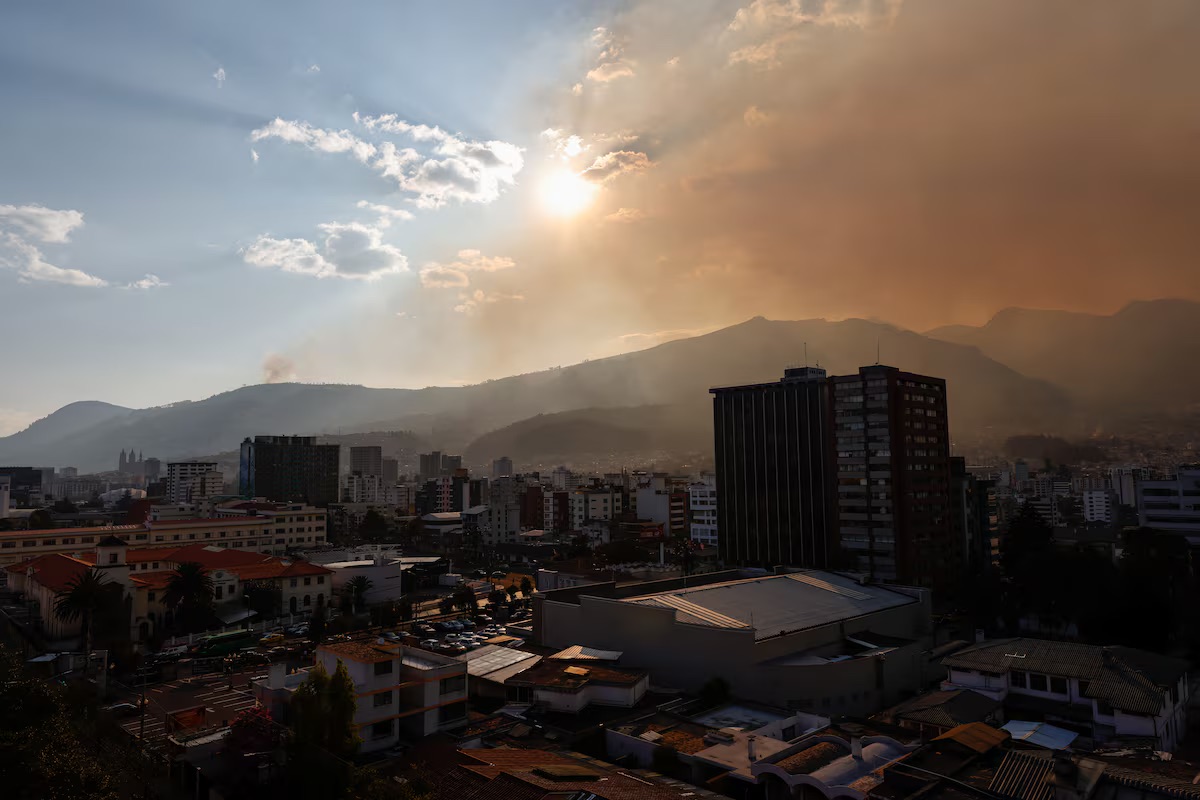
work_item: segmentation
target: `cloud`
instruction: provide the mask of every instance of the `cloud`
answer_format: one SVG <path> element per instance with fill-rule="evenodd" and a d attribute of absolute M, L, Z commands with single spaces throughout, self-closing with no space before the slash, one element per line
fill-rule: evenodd
<path fill-rule="evenodd" d="M 253 148 L 251 148 L 250 151 L 251 158 L 253 163 L 258 163 L 260 156 L 258 152 Z"/>
<path fill-rule="evenodd" d="M 497 199 L 504 188 L 513 185 L 524 164 L 522 149 L 510 143 L 496 140 L 472 140 L 430 125 L 410 123 L 393 114 L 367 116 L 356 113 L 352 115 L 355 122 L 373 136 L 402 136 L 413 144 L 400 147 L 393 141 L 370 142 L 347 130 L 329 130 L 315 127 L 306 122 L 278 118 L 251 133 L 252 142 L 273 138 L 289 143 L 300 144 L 315 152 L 349 153 L 384 177 L 395 181 L 401 190 L 413 195 L 413 203 L 422 208 L 436 208 L 451 202 L 489 203 Z"/>
<path fill-rule="evenodd" d="M 654 164 L 645 153 L 634 151 L 615 151 L 599 157 L 587 168 L 580 175 L 586 179 L 602 183 L 610 181 L 624 174 L 639 172 L 651 168 Z"/>
<path fill-rule="evenodd" d="M 483 306 L 499 302 L 508 301 L 520 302 L 524 300 L 524 296 L 517 294 L 508 294 L 496 292 L 486 292 L 477 289 L 473 292 L 467 293 L 460 293 L 459 297 L 460 303 L 454 307 L 454 311 L 468 315 L 476 314 Z"/>
<path fill-rule="evenodd" d="M 767 68 L 779 67 L 784 52 L 805 38 L 806 29 L 815 26 L 861 29 L 887 26 L 893 23 L 900 12 L 903 0 L 754 0 L 750 4 L 738 10 L 728 26 L 730 33 L 747 42 L 729 54 L 729 64 L 745 64 Z"/>
<path fill-rule="evenodd" d="M 67 243 L 71 231 L 83 225 L 83 214 L 75 210 L 57 210 L 38 205 L 0 205 L 0 229 L 15 229 L 18 233 L 42 242 L 51 243 Z"/>
<path fill-rule="evenodd" d="M 396 220 L 406 221 L 413 219 L 415 215 L 410 211 L 381 204 L 372 203 L 366 200 L 361 200 L 355 206 L 359 208 L 369 210 L 379 215 L 376 222 L 376 227 L 383 228 L 389 227 Z"/>
<path fill-rule="evenodd" d="M 296 368 L 294 362 L 285 356 L 275 353 L 270 353 L 264 359 L 262 365 L 262 382 L 266 384 L 284 383 L 294 381 L 296 374 Z"/>
<path fill-rule="evenodd" d="M 126 288 L 144 290 L 169 286 L 170 284 L 162 280 L 156 275 L 147 272 L 144 278 L 127 284 Z"/>
<path fill-rule="evenodd" d="M 604 221 L 612 223 L 624 223 L 626 224 L 639 222 L 645 220 L 648 216 L 645 211 L 638 208 L 632 208 L 622 207 L 605 216 Z"/>
<path fill-rule="evenodd" d="M 460 288 L 469 286 L 470 280 L 466 273 L 461 270 L 435 263 L 431 263 L 420 270 L 420 278 L 422 286 L 426 288 Z"/>
<path fill-rule="evenodd" d="M 223 67 L 219 66 L 215 73 L 212 76 L 216 82 L 218 88 L 223 88 L 223 85 L 226 80 L 226 72 Z"/>
<path fill-rule="evenodd" d="M 751 105 L 746 110 L 743 115 L 743 120 L 746 125 L 751 127 L 763 125 L 767 124 L 771 118 L 769 114 L 760 110 L 757 106 Z"/>
<path fill-rule="evenodd" d="M 541 132 L 541 137 L 551 142 L 554 146 L 555 154 L 564 160 L 576 157 L 589 148 L 585 145 L 582 137 L 576 134 L 567 134 L 561 129 L 549 128 Z"/>
<path fill-rule="evenodd" d="M 306 70 L 306 73 L 311 74 L 316 74 L 321 72 L 321 67 L 313 62 Z"/>
<path fill-rule="evenodd" d="M 583 92 L 583 84 L 578 82 L 573 84 L 571 88 L 571 94 L 574 96 L 581 96 Z"/>
<path fill-rule="evenodd" d="M 16 270 L 20 282 L 42 282 L 83 287 L 107 287 L 107 281 L 78 269 L 62 268 L 47 262 L 40 248 L 30 241 L 58 244 L 67 242 L 72 231 L 83 225 L 83 213 L 73 210 L 56 210 L 37 205 L 0 205 L 0 267 Z"/>
<path fill-rule="evenodd" d="M 277 239 L 265 234 L 258 237 L 252 244 L 241 251 L 244 262 L 256 267 L 269 268 L 321 278 L 337 278 L 373 281 L 390 274 L 396 274 L 407 270 L 407 259 L 398 248 L 383 242 L 381 229 L 359 223 L 326 223 L 317 227 L 325 235 L 321 245 L 306 239 Z"/>
<path fill-rule="evenodd" d="M 347 130 L 334 131 L 314 127 L 305 122 L 286 120 L 277 117 L 265 126 L 252 131 L 251 140 L 255 142 L 274 138 L 290 143 L 301 144 L 313 151 L 328 153 L 350 153 L 358 162 L 367 163 L 378 151 L 373 144 L 363 141 Z"/>
<path fill-rule="evenodd" d="M 517 264 L 512 258 L 504 256 L 486 256 L 476 249 L 463 249 L 458 251 L 456 260 L 446 265 L 446 266 L 464 271 L 477 271 L 492 272 L 514 268 Z"/>
<path fill-rule="evenodd" d="M 593 82 L 606 83 L 635 75 L 634 63 L 624 56 L 624 43 L 605 27 L 598 27 L 593 31 L 592 42 L 599 50 L 595 67 L 588 71 L 586 77 Z"/>

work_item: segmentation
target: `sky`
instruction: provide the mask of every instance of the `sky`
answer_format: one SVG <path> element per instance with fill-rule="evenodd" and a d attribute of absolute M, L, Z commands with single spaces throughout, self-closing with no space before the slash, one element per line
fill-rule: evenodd
<path fill-rule="evenodd" d="M 96 399 L 139 408 L 205 397 L 247 384 L 289 380 L 409 387 L 462 384 L 601 357 L 719 328 L 749 318 L 878 318 L 918 330 L 951 323 L 979 324 L 1009 305 L 1111 313 L 1135 298 L 1200 297 L 1200 47 L 1200 4 L 1189 0 L 977 0 L 702 0 L 463 2 L 76 2 L 6 3 L 0 11 L 0 333 L 7 345 L 0 391 L 0 436 L 75 400 Z"/>

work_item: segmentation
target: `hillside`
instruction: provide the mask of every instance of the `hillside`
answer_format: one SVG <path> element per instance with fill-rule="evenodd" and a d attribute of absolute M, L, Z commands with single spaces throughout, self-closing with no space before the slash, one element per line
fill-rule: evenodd
<path fill-rule="evenodd" d="M 277 384 L 246 387 L 198 401 L 128 412 L 82 426 L 73 424 L 71 432 L 39 430 L 40 439 L 32 440 L 23 432 L 0 440 L 0 462 L 74 465 L 85 470 L 109 468 L 121 448 L 133 447 L 165 460 L 232 450 L 246 436 L 269 433 L 310 434 L 362 432 L 371 429 L 411 429 L 431 439 L 432 445 L 456 449 L 485 433 L 534 416 L 575 410 L 644 406 L 707 406 L 710 386 L 776 380 L 785 366 L 802 361 L 806 342 L 809 355 L 832 373 L 849 372 L 874 361 L 878 349 L 884 362 L 949 380 L 953 431 L 994 435 L 1059 429 L 1071 419 L 1072 407 L 1062 392 L 1045 382 L 1031 379 L 983 355 L 979 350 L 871 321 L 774 321 L 758 318 L 722 330 L 615 357 L 463 387 L 434 387 L 416 390 L 337 385 Z"/>
<path fill-rule="evenodd" d="M 1200 303 L 1178 300 L 1134 302 L 1111 316 L 1012 308 L 1000 312 L 981 327 L 952 326 L 927 332 L 929 337 L 979 348 L 983 354 L 1023 374 L 1055 384 L 1084 407 L 1103 417 L 1124 418 L 1186 410 L 1200 402 L 1200 374 L 1192 366 L 1200 361 Z"/>

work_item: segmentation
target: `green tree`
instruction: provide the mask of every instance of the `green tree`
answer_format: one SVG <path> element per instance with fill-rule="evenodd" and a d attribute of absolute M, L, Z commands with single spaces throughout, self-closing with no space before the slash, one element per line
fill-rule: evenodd
<path fill-rule="evenodd" d="M 249 583 L 243 585 L 243 593 L 247 600 L 248 608 L 265 618 L 279 616 L 283 610 L 282 590 L 273 583 Z"/>
<path fill-rule="evenodd" d="M 70 579 L 64 588 L 56 593 L 54 608 L 54 615 L 60 620 L 71 623 L 79 621 L 81 636 L 84 642 L 84 651 L 90 655 L 97 616 L 109 609 L 120 600 L 120 586 L 105 581 L 101 573 L 95 568 L 89 568 Z M 86 677 L 90 658 L 85 660 L 84 671 Z"/>
<path fill-rule="evenodd" d="M 31 513 L 28 519 L 28 528 L 31 530 L 46 530 L 53 529 L 55 525 L 54 519 L 51 513 L 45 509 L 37 509 Z"/>
<path fill-rule="evenodd" d="M 455 589 L 452 595 L 452 603 L 453 607 L 465 612 L 469 612 L 474 611 L 477 607 L 477 599 L 474 591 L 471 587 L 464 584 Z"/>
<path fill-rule="evenodd" d="M 203 630 L 211 616 L 214 593 L 214 584 L 210 574 L 197 562 L 186 562 L 178 565 L 168 577 L 163 599 L 164 604 L 174 612 L 176 625 L 186 631 Z"/>
<path fill-rule="evenodd" d="M 389 527 L 385 518 L 374 509 L 369 509 L 364 516 L 359 526 L 358 532 L 361 537 L 368 540 L 380 540 L 385 538 L 389 532 Z"/>
<path fill-rule="evenodd" d="M 294 792 L 304 798 L 341 798 L 352 782 L 353 770 L 349 760 L 355 755 L 361 742 L 353 721 L 356 709 L 356 698 L 353 683 L 344 664 L 340 660 L 332 677 L 319 661 L 310 671 L 309 675 L 293 694 L 290 707 L 291 721 L 288 751 L 288 780 Z"/>
<path fill-rule="evenodd" d="M 313 642 L 319 644 L 325 636 L 327 627 L 327 609 L 323 597 L 318 600 L 309 621 L 308 638 Z"/>
<path fill-rule="evenodd" d="M 365 606 L 367 593 L 374 587 L 372 582 L 366 575 L 359 575 L 347 581 L 343 589 L 343 593 L 347 600 L 350 607 L 353 611 L 361 611 Z"/>
<path fill-rule="evenodd" d="M 527 599 L 532 596 L 534 589 L 533 581 L 527 576 L 523 576 L 520 582 L 520 591 L 523 597 Z"/>
<path fill-rule="evenodd" d="M 52 507 L 53 513 L 66 514 L 74 514 L 78 512 L 78 510 L 76 506 L 68 500 L 64 498 L 65 499 L 59 499 Z"/>

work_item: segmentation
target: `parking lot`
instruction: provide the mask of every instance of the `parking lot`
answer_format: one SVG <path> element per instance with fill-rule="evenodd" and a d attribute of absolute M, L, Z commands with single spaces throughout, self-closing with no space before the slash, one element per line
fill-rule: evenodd
<path fill-rule="evenodd" d="M 122 718 L 120 726 L 134 738 L 140 738 L 143 730 L 147 747 L 155 749 L 163 745 L 170 730 L 168 720 L 173 714 L 190 709 L 203 708 L 201 726 L 221 725 L 232 721 L 238 713 L 255 705 L 254 697 L 248 687 L 249 680 L 262 673 L 260 669 L 250 668 L 227 674 L 215 673 L 179 679 L 147 687 L 144 727 L 141 713 Z M 130 690 L 128 700 L 135 703 L 139 695 Z"/>

